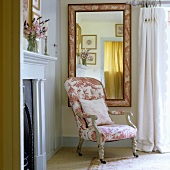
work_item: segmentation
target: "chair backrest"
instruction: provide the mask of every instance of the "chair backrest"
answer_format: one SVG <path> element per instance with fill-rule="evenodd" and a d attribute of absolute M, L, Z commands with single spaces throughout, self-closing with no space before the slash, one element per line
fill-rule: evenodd
<path fill-rule="evenodd" d="M 87 127 L 84 119 L 80 119 L 77 115 L 77 113 L 83 114 L 82 109 L 80 104 L 79 99 L 83 99 L 90 100 L 102 98 L 105 100 L 106 95 L 102 84 L 99 80 L 93 78 L 87 77 L 70 77 L 64 82 L 64 86 L 69 98 L 70 105 L 72 108 L 76 122 L 78 127 L 81 128 L 85 129 Z"/>

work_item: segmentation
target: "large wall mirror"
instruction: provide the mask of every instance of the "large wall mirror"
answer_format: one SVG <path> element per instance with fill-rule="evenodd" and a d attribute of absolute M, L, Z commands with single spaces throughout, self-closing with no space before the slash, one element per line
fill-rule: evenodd
<path fill-rule="evenodd" d="M 119 4 L 115 3 L 110 4 L 104 3 L 106 4 L 68 4 L 68 22 L 69 26 L 68 31 L 68 76 L 71 77 L 75 76 L 78 77 L 92 77 L 100 80 L 105 88 L 107 98 L 106 102 L 108 106 L 131 106 L 131 59 L 130 61 L 131 55 L 131 6 L 123 3 Z M 85 63 L 81 56 L 81 52 L 86 52 L 84 51 L 89 51 L 89 56 Z"/>

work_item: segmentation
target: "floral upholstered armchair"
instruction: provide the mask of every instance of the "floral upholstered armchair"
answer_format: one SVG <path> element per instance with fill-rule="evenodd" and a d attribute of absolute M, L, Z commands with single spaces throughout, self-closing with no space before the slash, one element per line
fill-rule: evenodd
<path fill-rule="evenodd" d="M 104 146 L 105 142 L 115 141 L 130 138 L 132 141 L 132 149 L 134 157 L 139 157 L 136 154 L 136 150 L 137 144 L 135 139 L 137 131 L 135 125 L 130 121 L 130 117 L 134 115 L 128 112 L 118 111 L 109 111 L 107 106 L 105 102 L 105 92 L 103 86 L 101 82 L 93 78 L 75 77 L 70 77 L 65 81 L 64 86 L 68 95 L 70 104 L 72 108 L 79 132 L 79 143 L 77 149 L 77 153 L 82 157 L 81 149 L 84 139 L 92 141 L 97 142 L 99 149 L 99 156 L 101 163 L 107 163 L 104 159 Z M 117 124 L 110 118 L 109 114 L 114 115 L 125 115 L 128 125 L 123 125 Z"/>

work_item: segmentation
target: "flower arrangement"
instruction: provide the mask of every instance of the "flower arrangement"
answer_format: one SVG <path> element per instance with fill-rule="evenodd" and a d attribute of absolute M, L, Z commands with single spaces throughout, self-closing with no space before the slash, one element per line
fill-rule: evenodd
<path fill-rule="evenodd" d="M 80 56 L 82 60 L 82 64 L 85 65 L 86 65 L 86 61 L 92 61 L 93 59 L 92 55 L 91 57 L 89 53 L 90 50 L 85 50 L 87 49 L 83 50 L 82 50 L 80 54 Z"/>
<path fill-rule="evenodd" d="M 32 21 L 31 25 L 29 25 L 25 20 L 24 25 L 24 36 L 26 39 L 31 38 L 45 38 L 46 35 L 44 34 L 47 32 L 48 28 L 45 26 L 43 25 L 51 19 L 48 19 L 44 21 L 39 22 L 41 21 L 39 20 L 43 17 L 38 17 L 36 20 L 35 17 Z"/>
<path fill-rule="evenodd" d="M 28 41 L 28 45 L 27 50 L 29 51 L 38 52 L 38 47 L 36 39 L 39 38 L 46 38 L 46 33 L 48 29 L 46 25 L 45 27 L 44 24 L 48 22 L 51 19 L 48 19 L 44 21 L 40 21 L 40 19 L 43 17 L 38 17 L 36 20 L 35 17 L 32 21 L 31 25 L 29 25 L 25 20 L 24 25 L 24 36 Z"/>
<path fill-rule="evenodd" d="M 91 60 L 93 59 L 92 55 L 91 57 L 89 53 L 90 50 L 85 50 L 87 49 L 83 50 L 82 50 L 80 55 L 81 59 L 85 59 L 90 61 Z"/>

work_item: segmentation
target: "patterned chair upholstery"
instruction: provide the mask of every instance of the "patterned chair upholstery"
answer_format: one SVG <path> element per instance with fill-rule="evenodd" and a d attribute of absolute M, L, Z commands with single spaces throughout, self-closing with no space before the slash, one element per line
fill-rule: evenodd
<path fill-rule="evenodd" d="M 70 105 L 72 108 L 74 114 L 75 120 L 77 124 L 79 132 L 79 143 L 77 149 L 77 153 L 81 156 L 82 156 L 81 151 L 81 149 L 84 139 L 92 141 L 97 142 L 99 149 L 99 156 L 101 163 L 107 163 L 104 159 L 104 146 L 105 142 L 115 141 L 129 138 L 130 139 L 132 140 L 132 150 L 135 157 L 139 157 L 136 154 L 136 150 L 137 144 L 135 139 L 137 131 L 137 129 L 134 124 L 130 121 L 130 117 L 134 115 L 133 114 L 129 112 L 119 111 L 110 111 L 108 110 L 108 113 L 112 115 L 124 115 L 126 116 L 127 124 L 129 125 L 124 125 L 116 124 L 116 123 L 112 121 L 111 123 L 102 125 L 97 125 L 96 120 L 97 122 L 97 115 L 90 114 L 90 115 L 84 112 L 80 101 L 83 99 L 93 101 L 93 100 L 102 99 L 105 101 L 105 91 L 101 82 L 93 78 L 75 77 L 70 77 L 64 82 L 64 86 L 69 98 Z M 87 119 L 91 118 L 92 123 L 91 125 L 87 125 Z M 107 110 L 109 108 L 106 106 Z"/>

